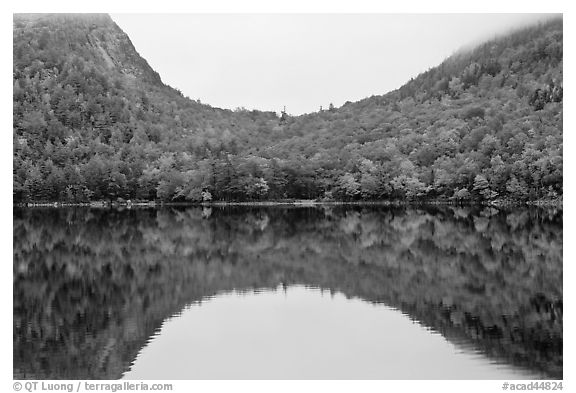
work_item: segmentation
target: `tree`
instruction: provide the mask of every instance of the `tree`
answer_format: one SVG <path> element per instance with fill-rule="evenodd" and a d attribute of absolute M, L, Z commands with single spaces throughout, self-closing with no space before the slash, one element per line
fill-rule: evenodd
<path fill-rule="evenodd" d="M 485 176 L 481 175 L 477 175 L 474 180 L 473 190 L 479 194 L 481 198 L 488 200 L 495 199 L 498 195 L 498 193 L 490 189 L 488 181 Z"/>
<path fill-rule="evenodd" d="M 346 173 L 340 177 L 338 181 L 339 188 L 341 189 L 345 197 L 351 198 L 355 198 L 360 192 L 360 184 L 356 180 L 353 174 L 349 173 Z"/>
<path fill-rule="evenodd" d="M 452 97 L 458 97 L 463 91 L 463 84 L 459 77 L 453 77 L 449 82 L 448 86 Z"/>
<path fill-rule="evenodd" d="M 526 199 L 528 195 L 528 188 L 525 182 L 517 179 L 514 175 L 508 181 L 506 184 L 506 190 L 515 198 L 522 200 Z"/>
<path fill-rule="evenodd" d="M 269 190 L 269 187 L 265 179 L 261 177 L 257 178 L 250 176 L 245 187 L 246 187 L 246 193 L 250 198 L 254 198 L 259 199 L 266 196 Z"/>
<path fill-rule="evenodd" d="M 39 136 L 42 132 L 46 130 L 47 124 L 44 118 L 44 115 L 39 111 L 32 111 L 24 114 L 22 120 L 20 124 L 20 128 L 29 133 L 35 135 Z"/>
<path fill-rule="evenodd" d="M 471 196 L 469 191 L 465 188 L 463 188 L 461 189 L 456 191 L 454 195 L 454 198 L 460 201 L 470 199 Z"/>
<path fill-rule="evenodd" d="M 411 199 L 424 196 L 429 190 L 429 189 L 425 184 L 415 177 L 409 176 L 403 174 L 394 178 L 391 182 L 393 188 L 400 196 L 404 196 Z"/>

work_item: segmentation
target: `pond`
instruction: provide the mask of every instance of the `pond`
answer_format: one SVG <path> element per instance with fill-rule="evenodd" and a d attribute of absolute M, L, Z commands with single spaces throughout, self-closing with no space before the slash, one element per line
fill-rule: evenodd
<path fill-rule="evenodd" d="M 508 379 L 562 379 L 563 332 L 562 303 L 562 211 L 531 209 L 500 210 L 483 207 L 379 207 L 375 206 L 241 207 L 135 209 L 39 208 L 14 210 L 14 316 L 14 379 Z"/>

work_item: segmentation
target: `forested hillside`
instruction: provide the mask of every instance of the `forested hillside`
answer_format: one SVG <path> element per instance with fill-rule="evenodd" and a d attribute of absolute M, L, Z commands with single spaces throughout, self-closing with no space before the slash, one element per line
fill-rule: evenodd
<path fill-rule="evenodd" d="M 373 199 L 529 200 L 559 198 L 562 194 L 562 83 L 563 48 L 562 19 L 552 20 L 488 42 L 470 51 L 459 53 L 393 92 L 316 113 L 295 117 L 268 112 L 218 109 L 187 98 L 177 90 L 163 84 L 158 74 L 139 56 L 126 34 L 106 15 L 85 14 L 81 15 L 15 15 L 13 35 L 13 91 L 14 201 L 71 201 L 134 199 L 180 201 L 309 198 L 346 200 Z"/>

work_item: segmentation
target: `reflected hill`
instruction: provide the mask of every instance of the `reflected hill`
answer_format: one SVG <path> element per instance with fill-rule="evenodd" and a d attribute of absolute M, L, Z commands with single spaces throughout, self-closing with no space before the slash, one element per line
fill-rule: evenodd
<path fill-rule="evenodd" d="M 187 305 L 224 292 L 302 285 L 317 287 L 396 308 L 414 320 L 437 331 L 452 342 L 476 348 L 495 360 L 528 368 L 546 378 L 562 378 L 562 212 L 534 210 L 503 211 L 455 207 L 410 209 L 338 206 L 307 208 L 214 208 L 110 210 L 80 209 L 14 209 L 14 328 L 14 379 L 118 379 L 129 369 L 138 352 L 159 329 L 166 318 L 178 313 Z"/>

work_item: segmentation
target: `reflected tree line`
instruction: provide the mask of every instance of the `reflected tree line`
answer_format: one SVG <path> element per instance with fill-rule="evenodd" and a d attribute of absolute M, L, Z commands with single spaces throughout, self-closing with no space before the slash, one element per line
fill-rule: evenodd
<path fill-rule="evenodd" d="M 244 207 L 114 210 L 80 209 L 14 209 L 14 320 L 14 377 L 21 379 L 118 379 L 128 370 L 136 355 L 166 319 L 187 305 L 229 290 L 249 290 L 299 284 L 313 286 L 397 308 L 411 318 L 435 330 L 454 343 L 475 347 L 497 361 L 524 366 L 549 378 L 562 378 L 563 308 L 562 293 L 562 211 L 536 210 L 501 211 L 489 208 L 388 208 L 335 206 L 318 208 L 248 208 Z"/>

